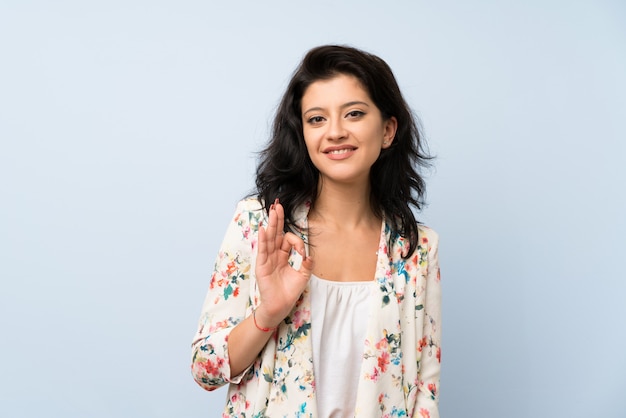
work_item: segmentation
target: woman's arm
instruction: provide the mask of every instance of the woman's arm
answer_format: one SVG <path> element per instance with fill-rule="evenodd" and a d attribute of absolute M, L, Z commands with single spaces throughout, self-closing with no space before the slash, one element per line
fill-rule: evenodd
<path fill-rule="evenodd" d="M 250 287 L 253 248 L 256 244 L 257 230 L 265 215 L 260 204 L 251 200 L 245 200 L 238 203 L 235 214 L 228 227 L 216 260 L 209 287 L 202 310 L 197 331 L 192 344 L 192 374 L 198 384 L 208 390 L 213 390 L 225 384 L 236 380 L 231 372 L 228 357 L 228 341 L 230 333 L 245 317 L 251 303 Z"/>
<path fill-rule="evenodd" d="M 238 383 L 259 354 L 273 333 L 265 332 L 260 328 L 275 328 L 289 313 L 305 287 L 311 272 L 312 260 L 305 258 L 299 271 L 289 267 L 288 260 L 292 248 L 304 256 L 304 242 L 293 234 L 283 235 L 284 212 L 281 205 L 277 203 L 270 210 L 267 231 L 261 225 L 265 216 L 260 204 L 248 200 L 240 203 L 234 218 L 229 227 L 217 259 L 209 290 L 204 304 L 197 334 L 192 345 L 192 373 L 197 383 L 207 390 L 212 390 L 226 383 Z M 251 314 L 255 304 L 249 280 L 256 280 L 260 295 L 260 303 L 256 308 L 255 318 Z M 256 271 L 252 273 L 252 255 L 254 247 L 258 247 Z"/>

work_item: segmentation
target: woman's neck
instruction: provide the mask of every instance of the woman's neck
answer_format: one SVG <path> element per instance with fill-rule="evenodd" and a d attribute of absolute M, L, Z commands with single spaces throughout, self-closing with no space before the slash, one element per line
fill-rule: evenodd
<path fill-rule="evenodd" d="M 309 215 L 309 219 L 313 221 L 318 221 L 328 225 L 333 225 L 337 228 L 341 229 L 360 228 L 367 226 L 375 225 L 381 221 L 374 213 L 371 207 L 370 198 L 370 188 L 368 184 L 361 187 L 350 185 L 340 185 L 327 183 L 320 185 L 319 192 L 314 204 Z"/>

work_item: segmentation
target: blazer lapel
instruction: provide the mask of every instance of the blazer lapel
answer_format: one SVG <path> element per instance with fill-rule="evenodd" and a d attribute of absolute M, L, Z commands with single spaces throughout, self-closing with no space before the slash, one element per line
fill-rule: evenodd
<path fill-rule="evenodd" d="M 378 417 L 395 411 L 399 412 L 405 410 L 405 404 L 402 386 L 402 367 L 400 343 L 401 334 L 400 323 L 400 312 L 396 290 L 396 276 L 393 267 L 395 245 L 391 250 L 388 246 L 391 230 L 383 219 L 381 230 L 375 280 L 377 285 L 373 291 L 370 315 L 368 324 L 357 396 L 357 407 L 354 416 L 360 418 Z"/>

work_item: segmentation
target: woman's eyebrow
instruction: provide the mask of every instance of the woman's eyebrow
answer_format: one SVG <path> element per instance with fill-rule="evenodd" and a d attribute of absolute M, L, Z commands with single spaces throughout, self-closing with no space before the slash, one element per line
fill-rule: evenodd
<path fill-rule="evenodd" d="M 363 105 L 367 107 L 371 106 L 367 103 L 362 101 L 350 101 L 340 106 L 341 110 L 342 109 L 356 105 Z M 303 112 L 303 115 L 313 111 L 322 111 L 325 109 L 321 107 L 312 107 Z"/>
<path fill-rule="evenodd" d="M 362 101 L 352 101 L 347 103 L 346 103 L 340 107 L 343 108 L 350 107 L 356 105 L 363 105 L 367 107 L 371 106 L 367 103 Z"/>

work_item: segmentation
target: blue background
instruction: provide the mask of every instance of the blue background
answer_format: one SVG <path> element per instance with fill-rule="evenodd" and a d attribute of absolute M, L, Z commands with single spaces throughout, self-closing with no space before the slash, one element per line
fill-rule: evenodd
<path fill-rule="evenodd" d="M 189 371 L 190 347 L 215 256 L 237 200 L 252 188 L 256 152 L 264 145 L 272 114 L 293 69 L 307 49 L 323 43 L 347 43 L 378 54 L 391 65 L 407 98 L 420 117 L 437 163 L 429 178 L 429 206 L 420 217 L 441 234 L 444 340 L 441 407 L 442 417 L 626 417 L 626 283 L 624 271 L 626 214 L 626 5 L 620 1 L 330 1 L 304 2 L 118 1 L 3 1 L 0 7 L 0 415 L 4 417 L 219 417 L 225 391 L 206 393 L 194 384 Z"/>

